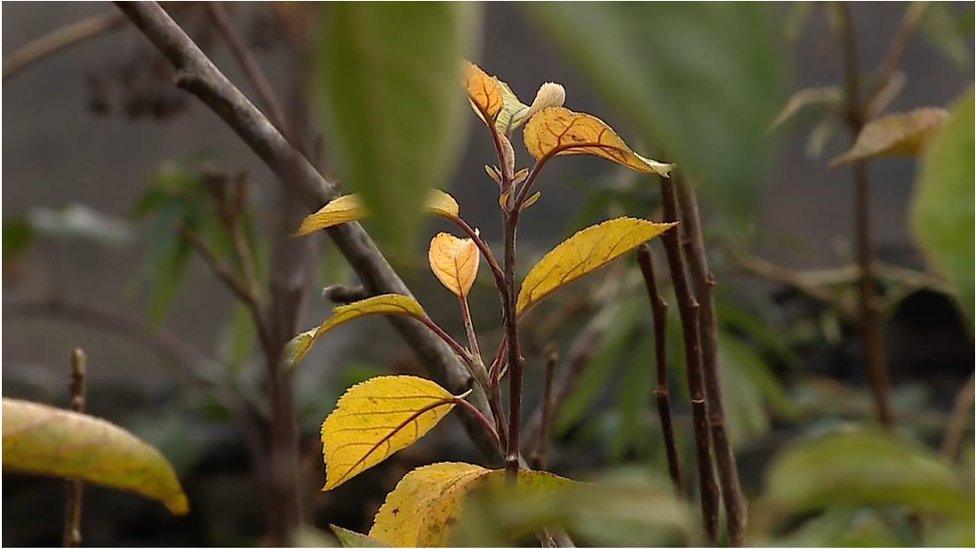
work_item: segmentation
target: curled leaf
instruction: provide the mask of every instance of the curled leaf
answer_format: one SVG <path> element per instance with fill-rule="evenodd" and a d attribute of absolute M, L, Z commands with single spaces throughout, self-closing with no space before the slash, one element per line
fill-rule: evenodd
<path fill-rule="evenodd" d="M 340 224 L 368 217 L 369 212 L 363 205 L 359 195 L 355 194 L 341 196 L 331 201 L 314 213 L 307 216 L 303 221 L 294 236 L 302 236 Z M 459 207 L 455 199 L 449 194 L 438 189 L 431 189 L 425 209 L 432 214 L 447 218 L 456 218 L 459 214 Z"/>
<path fill-rule="evenodd" d="M 503 106 L 502 93 L 502 87 L 496 78 L 487 74 L 479 66 L 466 61 L 465 72 L 465 87 L 472 107 L 482 120 L 491 125 L 496 119 Z"/>
<path fill-rule="evenodd" d="M 517 301 L 516 313 L 521 314 L 556 290 L 601 267 L 672 227 L 675 223 L 656 223 L 638 218 L 620 217 L 583 229 L 558 245 L 533 266 L 523 282 Z"/>
<path fill-rule="evenodd" d="M 497 130 L 503 135 L 507 135 L 522 124 L 529 117 L 529 106 L 522 103 L 511 89 L 508 84 L 498 79 L 501 91 L 503 106 L 497 117 L 495 124 Z"/>
<path fill-rule="evenodd" d="M 162 502 L 173 514 L 182 515 L 188 511 L 187 499 L 171 465 L 160 452 L 119 427 L 101 419 L 32 402 L 3 398 L 2 405 L 3 470 L 79 479 L 96 484 L 132 492 Z"/>
<path fill-rule="evenodd" d="M 286 347 L 286 356 L 290 367 L 297 366 L 306 355 L 316 340 L 323 334 L 339 325 L 359 317 L 378 314 L 393 315 L 406 315 L 421 319 L 426 318 L 426 314 L 420 304 L 411 296 L 396 294 L 382 294 L 348 304 L 338 306 L 333 309 L 333 315 L 322 323 L 317 329 L 302 332 L 291 340 Z"/>
<path fill-rule="evenodd" d="M 369 536 L 384 543 L 396 546 L 442 546 L 448 541 L 465 499 L 473 490 L 491 487 L 503 489 L 507 486 L 504 470 L 491 470 L 475 465 L 464 463 L 437 463 L 415 469 L 404 476 L 390 493 L 376 515 Z M 516 490 L 535 493 L 574 484 L 569 480 L 549 473 L 534 471 L 519 471 L 517 478 Z"/>
<path fill-rule="evenodd" d="M 383 376 L 373 378 L 352 387 L 340 398 L 335 409 L 324 421 L 321 432 L 327 479 L 323 491 L 331 490 L 365 470 L 381 462 L 394 453 L 414 443 L 438 423 L 454 407 L 454 396 L 434 382 L 414 376 Z"/>
<path fill-rule="evenodd" d="M 666 176 L 673 165 L 646 158 L 635 153 L 626 144 L 605 122 L 589 114 L 575 112 L 563 107 L 548 107 L 534 114 L 527 123 L 524 130 L 524 142 L 529 153 L 538 160 L 555 155 L 595 155 L 617 163 L 639 172 Z"/>
<path fill-rule="evenodd" d="M 460 297 L 466 297 L 475 280 L 479 266 L 480 254 L 476 245 L 472 239 L 461 239 L 447 233 L 439 233 L 431 240 L 428 256 L 431 269 L 444 286 Z"/>
<path fill-rule="evenodd" d="M 871 120 L 864 126 L 851 149 L 829 162 L 831 167 L 875 157 L 908 156 L 917 155 L 936 133 L 948 116 L 947 110 L 938 108 L 921 108 L 909 112 L 890 115 Z"/>

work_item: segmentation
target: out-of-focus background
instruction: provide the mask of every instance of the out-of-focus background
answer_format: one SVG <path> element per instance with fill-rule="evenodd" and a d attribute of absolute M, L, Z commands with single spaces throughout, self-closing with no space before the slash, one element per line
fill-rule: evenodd
<path fill-rule="evenodd" d="M 258 391 L 262 365 L 246 315 L 194 254 L 178 251 L 172 223 L 192 217 L 205 232 L 213 213 L 186 192 L 211 170 L 246 174 L 254 233 L 276 222 L 274 177 L 239 139 L 194 98 L 173 87 L 171 69 L 128 24 L 7 76 L 6 60 L 18 47 L 65 24 L 115 9 L 108 3 L 3 3 L 3 395 L 65 406 L 69 351 L 82 346 L 89 356 L 89 412 L 122 425 L 156 446 L 172 461 L 191 500 L 192 514 L 174 519 L 157 503 L 93 487 L 85 494 L 84 543 L 96 545 L 258 545 L 263 535 L 261 495 L 252 480 L 245 440 L 221 408 L 185 378 L 179 365 L 187 352 L 214 358 L 245 390 Z M 566 106 L 602 117 L 638 150 L 687 168 L 697 176 L 719 298 L 723 364 L 732 432 L 748 496 L 763 495 L 767 467 L 787 441 L 841 425 L 871 423 L 873 405 L 856 329 L 841 312 L 776 273 L 800 274 L 841 302 L 853 303 L 853 189 L 850 169 L 826 166 L 851 143 L 843 118 L 830 113 L 839 99 L 817 101 L 775 128 L 772 121 L 797 90 L 833 86 L 841 94 L 843 70 L 834 9 L 817 3 L 748 5 L 524 5 L 492 3 L 473 8 L 474 61 L 506 82 L 528 104 L 540 83 L 553 80 L 566 86 Z M 653 373 L 650 320 L 632 261 L 627 260 L 572 287 L 538 312 L 528 335 L 529 410 L 538 402 L 542 346 L 553 340 L 566 356 L 581 330 L 606 320 L 576 392 L 563 404 L 554 428 L 551 470 L 576 478 L 622 469 L 633 475 L 664 475 L 664 456 L 651 394 Z M 917 245 L 908 218 L 919 169 L 916 157 L 872 161 L 871 230 L 885 295 L 884 328 L 895 415 L 909 438 L 937 449 L 960 388 L 972 383 L 973 325 L 956 308 Z M 382 497 L 409 468 L 433 461 L 478 460 L 477 453 L 453 419 L 409 449 L 333 493 L 318 493 L 324 476 L 317 428 L 345 387 L 383 372 L 424 372 L 384 319 L 365 319 L 337 330 L 318 345 L 295 376 L 309 515 L 320 529 L 332 523 L 365 532 Z M 519 236 L 524 268 L 574 231 L 617 214 L 655 217 L 657 184 L 596 158 L 571 157 L 552 162 L 541 179 L 542 200 L 525 215 Z M 900 112 L 923 106 L 948 107 L 973 90 L 972 5 L 932 3 L 910 36 L 884 112 Z M 227 4 L 228 11 L 291 115 L 316 136 L 323 110 L 314 74 L 321 50 L 299 55 L 287 43 L 296 26 L 321 41 L 329 7 Z M 457 198 L 465 218 L 493 243 L 500 242 L 496 186 L 483 174 L 494 153 L 482 127 L 465 111 L 466 128 L 451 135 L 460 148 L 441 184 Z M 59 543 L 63 482 L 4 474 L 4 544 L 51 545 Z M 408 243 L 389 242 L 392 262 L 433 317 L 460 334 L 453 297 L 437 284 L 426 265 L 426 241 L 443 223 L 427 221 Z M 911 5 L 897 3 L 849 4 L 865 81 L 888 51 Z M 831 533 L 809 538 L 817 543 L 904 543 L 910 534 L 897 518 L 879 511 L 834 511 Z M 200 6 L 167 7 L 217 64 L 253 100 L 255 92 Z M 331 308 L 317 288 L 356 280 L 331 242 L 317 237 L 314 286 L 299 328 L 313 327 Z M 488 275 L 471 295 L 477 325 L 491 342 L 498 337 L 499 310 Z M 673 374 L 681 446 L 690 475 L 692 445 L 680 371 Z M 972 423 L 968 423 L 959 460 L 972 483 Z M 327 139 L 322 142 L 327 173 L 343 175 Z M 518 131 L 512 139 L 523 165 L 528 160 Z M 673 363 L 681 363 L 680 340 L 673 336 Z M 259 261 L 273 252 L 264 241 L 257 245 Z"/>

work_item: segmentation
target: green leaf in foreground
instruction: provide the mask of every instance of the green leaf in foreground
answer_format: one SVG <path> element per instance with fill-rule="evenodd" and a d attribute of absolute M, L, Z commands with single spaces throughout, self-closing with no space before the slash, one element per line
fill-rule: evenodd
<path fill-rule="evenodd" d="M 2 406 L 3 414 L 3 470 L 79 479 L 89 482 L 132 492 L 160 501 L 174 514 L 185 514 L 188 510 L 187 499 L 171 466 L 163 455 L 128 432 L 101 419 L 32 402 L 4 398 Z"/>
<path fill-rule="evenodd" d="M 764 499 L 770 508 L 784 514 L 808 512 L 836 506 L 863 507 L 902 506 L 927 514 L 948 516 L 972 522 L 974 509 L 973 490 L 950 467 L 926 450 L 884 432 L 865 429 L 850 429 L 792 443 L 774 459 L 767 472 Z"/>
<path fill-rule="evenodd" d="M 430 186 L 443 183 L 458 153 L 464 113 L 460 86 L 461 62 L 475 33 L 476 7 L 464 4 L 382 3 L 331 3 L 323 13 L 319 45 L 318 74 L 324 97 L 326 139 L 340 175 L 362 197 L 364 205 L 381 223 L 376 227 L 388 243 L 400 246 L 408 244 L 419 224 Z"/>
<path fill-rule="evenodd" d="M 956 103 L 941 131 L 934 139 L 922 160 L 922 165 L 911 207 L 911 223 L 916 237 L 931 264 L 942 272 L 957 293 L 962 309 L 968 316 L 970 324 L 974 318 L 974 220 L 974 107 L 973 90 L 969 89 L 961 100 Z"/>
<path fill-rule="evenodd" d="M 364 534 L 332 524 L 330 527 L 333 532 L 340 543 L 342 547 L 385 547 L 382 543 Z"/>

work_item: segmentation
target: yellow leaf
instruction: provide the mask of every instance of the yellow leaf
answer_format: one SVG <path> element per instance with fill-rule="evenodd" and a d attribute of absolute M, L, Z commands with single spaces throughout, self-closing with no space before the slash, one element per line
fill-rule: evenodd
<path fill-rule="evenodd" d="M 102 419 L 27 401 L 3 398 L 2 405 L 3 470 L 79 479 L 96 484 L 131 492 L 160 501 L 174 514 L 185 514 L 188 510 L 188 502 L 172 467 L 163 455 L 128 432 Z"/>
<path fill-rule="evenodd" d="M 348 304 L 335 307 L 332 316 L 324 321 L 317 329 L 303 332 L 296 336 L 288 343 L 285 353 L 289 366 L 294 367 L 304 358 L 314 343 L 320 336 L 339 325 L 359 317 L 378 314 L 395 315 L 406 315 L 421 319 L 426 318 L 426 314 L 420 304 L 413 297 L 399 294 L 382 294 Z"/>
<path fill-rule="evenodd" d="M 340 398 L 335 409 L 324 421 L 321 432 L 327 479 L 323 491 L 331 490 L 365 470 L 381 462 L 394 453 L 414 443 L 438 423 L 454 406 L 454 396 L 434 382 L 414 376 L 383 376 L 373 378 L 352 387 Z"/>
<path fill-rule="evenodd" d="M 452 527 L 460 512 L 466 496 L 474 490 L 490 486 L 504 488 L 507 484 L 504 470 L 489 470 L 476 465 L 461 463 L 438 463 L 415 469 L 404 476 L 390 493 L 376 515 L 369 537 L 393 546 L 410 547 L 425 547 L 440 546 L 449 541 Z M 570 480 L 547 473 L 534 471 L 520 471 L 517 478 L 516 489 L 538 492 L 553 488 L 573 484 Z"/>
<path fill-rule="evenodd" d="M 361 219 L 370 215 L 363 205 L 359 196 L 355 194 L 341 196 L 331 201 L 319 210 L 304 219 L 295 236 L 302 236 L 340 224 Z M 428 213 L 451 219 L 459 216 L 459 206 L 452 196 L 438 189 L 432 189 L 426 207 Z"/>
<path fill-rule="evenodd" d="M 502 88 L 495 76 L 490 76 L 475 64 L 468 62 L 466 66 L 466 79 L 465 83 L 468 96 L 472 106 L 482 119 L 490 125 L 494 123 L 503 106 L 502 93 Z"/>
<path fill-rule="evenodd" d="M 589 114 L 575 112 L 563 107 L 548 107 L 534 114 L 529 120 L 524 129 L 524 141 L 527 149 L 533 157 L 539 160 L 555 155 L 594 155 L 610 160 L 639 172 L 666 176 L 673 165 L 655 161 L 641 156 L 632 151 L 626 144 L 605 122 Z"/>
<path fill-rule="evenodd" d="M 920 108 L 907 113 L 902 113 L 885 116 L 869 121 L 864 127 L 850 150 L 830 162 L 831 167 L 873 157 L 906 156 L 916 156 L 936 133 L 948 116 L 947 111 L 939 108 Z"/>
<path fill-rule="evenodd" d="M 583 229 L 557 246 L 543 257 L 529 272 L 522 284 L 517 303 L 517 313 L 521 314 L 555 290 L 583 276 L 608 264 L 613 260 L 672 227 L 675 223 L 658 223 L 636 218 L 620 217 Z"/>
<path fill-rule="evenodd" d="M 537 191 L 525 199 L 521 208 L 522 211 L 526 210 L 538 201 L 541 196 L 541 191 Z M 499 199 L 499 205 L 503 210 L 507 208 L 507 202 L 510 191 L 507 191 L 500 194 Z"/>
<path fill-rule="evenodd" d="M 466 297 L 475 280 L 478 270 L 480 255 L 478 248 L 472 239 L 461 239 L 447 233 L 439 233 L 431 240 L 428 256 L 431 269 L 444 286 L 460 297 Z"/>

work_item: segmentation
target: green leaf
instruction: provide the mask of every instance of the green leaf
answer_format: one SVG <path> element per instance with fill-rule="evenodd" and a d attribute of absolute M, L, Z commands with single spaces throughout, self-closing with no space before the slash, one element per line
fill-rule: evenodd
<path fill-rule="evenodd" d="M 5 261 L 13 261 L 20 257 L 30 246 L 34 239 L 34 235 L 32 227 L 28 220 L 23 217 L 8 216 L 3 220 L 2 231 L 2 256 Z"/>
<path fill-rule="evenodd" d="M 381 3 L 335 3 L 325 11 L 319 33 L 318 76 L 324 95 L 326 139 L 341 176 L 361 198 L 378 223 L 381 238 L 399 248 L 410 243 L 421 218 L 430 187 L 443 184 L 458 154 L 464 113 L 460 85 L 461 63 L 476 32 L 477 7 L 463 4 Z"/>
<path fill-rule="evenodd" d="M 837 506 L 875 507 L 890 506 L 904 506 L 923 513 L 955 517 L 972 522 L 974 509 L 973 492 L 951 468 L 928 451 L 890 434 L 869 429 L 849 429 L 795 442 L 787 446 L 773 461 L 766 476 L 764 500 L 769 507 L 783 513 L 801 513 Z"/>
<path fill-rule="evenodd" d="M 185 514 L 188 510 L 187 499 L 171 466 L 164 456 L 126 431 L 106 421 L 90 416 L 27 401 L 3 398 L 3 470 L 73 478 L 139 494 L 163 502 L 173 514 Z"/>
<path fill-rule="evenodd" d="M 911 208 L 911 222 L 916 238 L 931 264 L 942 273 L 956 290 L 962 310 L 967 314 L 970 322 L 974 319 L 974 220 L 974 169 L 973 160 L 974 138 L 974 105 L 973 92 L 971 88 L 954 106 L 947 121 L 924 155 Z"/>
<path fill-rule="evenodd" d="M 342 547 L 385 547 L 382 543 L 377 540 L 366 535 L 355 531 L 343 528 L 334 524 L 330 524 L 331 529 L 340 543 Z"/>
<path fill-rule="evenodd" d="M 757 3 L 530 3 L 528 8 L 564 51 L 586 71 L 598 92 L 618 111 L 618 118 L 632 123 L 639 136 L 666 151 L 661 161 L 674 162 L 702 182 L 702 188 L 715 207 L 728 212 L 747 214 L 758 194 L 757 187 L 771 161 L 770 137 L 766 128 L 784 101 L 784 59 L 786 50 L 776 35 L 771 7 Z"/>

